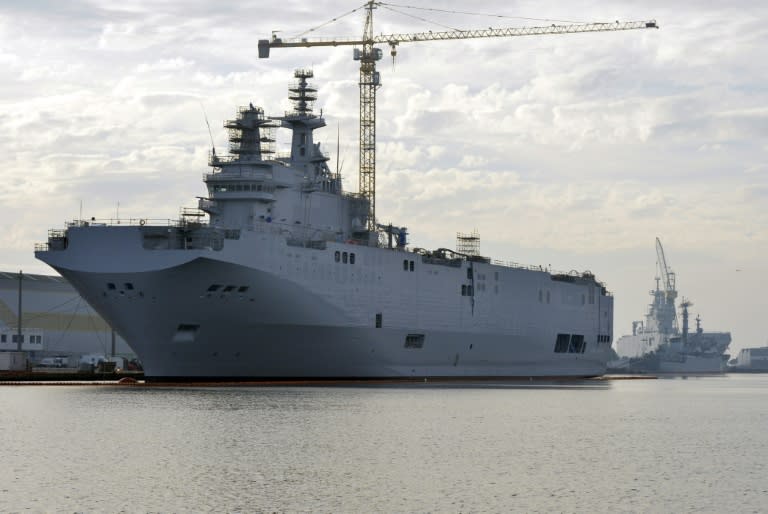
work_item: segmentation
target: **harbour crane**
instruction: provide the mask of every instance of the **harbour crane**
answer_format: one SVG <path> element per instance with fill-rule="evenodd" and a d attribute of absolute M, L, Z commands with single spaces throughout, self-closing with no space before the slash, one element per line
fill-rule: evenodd
<path fill-rule="evenodd" d="M 675 302 L 674 301 L 677 295 L 676 286 L 676 278 L 675 274 L 667 265 L 663 248 L 660 240 L 657 236 L 656 241 L 657 258 L 660 276 L 667 301 Z"/>
<path fill-rule="evenodd" d="M 258 58 L 269 58 L 271 48 L 319 47 L 324 46 L 351 46 L 362 47 L 353 49 L 353 58 L 360 61 L 359 84 L 360 105 L 359 126 L 359 194 L 368 201 L 369 209 L 367 220 L 367 229 L 370 233 L 376 230 L 375 207 L 375 194 L 376 90 L 381 85 L 379 73 L 376 69 L 376 62 L 383 57 L 383 52 L 375 44 L 389 44 L 392 58 L 396 56 L 398 44 L 405 43 L 429 41 L 526 36 L 633 30 L 659 28 L 655 20 L 624 22 L 573 24 L 495 29 L 491 28 L 434 32 L 433 31 L 382 35 L 373 35 L 373 12 L 379 6 L 387 6 L 384 2 L 370 0 L 361 7 L 367 11 L 362 38 L 304 38 L 282 39 L 274 31 L 271 39 L 258 40 Z"/>
<path fill-rule="evenodd" d="M 677 332 L 678 328 L 678 323 L 675 305 L 675 301 L 677 296 L 676 285 L 676 275 L 668 266 L 666 261 L 665 254 L 660 239 L 656 237 L 657 265 L 659 273 L 656 290 L 654 294 L 656 298 L 654 304 L 658 310 L 658 316 L 659 324 L 658 328 L 660 332 L 669 334 Z M 659 290 L 658 280 L 661 279 L 663 290 Z M 687 322 L 687 312 L 686 314 L 686 324 Z"/>

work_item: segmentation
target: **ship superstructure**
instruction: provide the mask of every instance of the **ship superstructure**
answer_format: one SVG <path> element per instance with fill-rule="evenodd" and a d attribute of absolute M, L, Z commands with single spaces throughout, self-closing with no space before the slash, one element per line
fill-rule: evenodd
<path fill-rule="evenodd" d="M 343 191 L 341 177 L 328 168 L 328 157 L 313 135 L 326 121 L 312 111 L 316 95 L 310 70 L 298 70 L 289 88 L 294 110 L 272 118 L 250 103 L 223 125 L 229 131 L 230 155 L 220 156 L 212 150 L 209 163 L 213 171 L 203 176 L 209 195 L 199 200 L 198 209 L 184 209 L 178 222 L 77 220 L 49 233 L 48 242 L 37 248 L 36 256 L 58 270 L 127 341 L 143 362 L 146 376 L 159 379 L 198 378 L 330 378 L 595 376 L 604 373 L 612 337 L 613 297 L 591 273 L 555 273 L 547 269 L 495 262 L 476 251 L 441 249 L 431 251 L 409 247 L 407 227 L 372 223 L 367 197 Z M 283 157 L 274 150 L 275 130 L 291 130 L 291 152 Z M 471 248 L 479 249 L 479 235 Z"/>
<path fill-rule="evenodd" d="M 727 332 L 704 332 L 701 325 L 701 318 L 696 316 L 696 332 L 691 332 L 689 326 L 689 308 L 694 304 L 684 298 L 680 304 L 682 323 L 682 329 L 678 321 L 676 302 L 678 294 L 676 287 L 676 275 L 667 265 L 665 254 L 660 240 L 656 237 L 657 261 L 656 289 L 650 292 L 653 299 L 649 307 L 644 321 L 636 321 L 632 323 L 632 334 L 620 337 L 614 345 L 617 355 L 624 360 L 623 365 L 630 371 L 682 373 L 720 373 L 724 371 L 729 356 L 725 354 L 731 341 L 731 335 Z"/>

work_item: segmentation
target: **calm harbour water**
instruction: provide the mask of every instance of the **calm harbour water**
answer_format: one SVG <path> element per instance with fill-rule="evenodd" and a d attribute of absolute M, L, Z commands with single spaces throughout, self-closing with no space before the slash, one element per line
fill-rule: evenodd
<path fill-rule="evenodd" d="M 538 383 L 332 387 L 211 388 L 87 386 L 0 386 L 0 512 L 656 512 L 768 512 L 768 375 L 732 375 L 706 378 Z"/>

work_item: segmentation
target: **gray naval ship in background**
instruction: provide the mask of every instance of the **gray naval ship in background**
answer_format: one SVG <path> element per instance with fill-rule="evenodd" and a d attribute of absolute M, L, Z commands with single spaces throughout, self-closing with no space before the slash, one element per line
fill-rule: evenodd
<path fill-rule="evenodd" d="M 212 152 L 209 164 L 214 170 L 204 176 L 208 196 L 199 199 L 198 209 L 186 210 L 178 222 L 77 220 L 49 233 L 48 242 L 37 246 L 36 255 L 66 278 L 130 345 L 143 362 L 146 377 L 160 379 L 470 377 L 596 376 L 605 373 L 612 337 L 613 297 L 591 273 L 553 273 L 546 269 L 494 262 L 479 254 L 479 245 L 430 251 L 408 246 L 406 228 L 374 223 L 366 197 L 342 191 L 341 177 L 327 166 L 328 156 L 314 140 L 313 132 L 325 125 L 324 117 L 312 113 L 317 90 L 308 82 L 311 70 L 298 70 L 289 94 L 295 108 L 281 117 L 268 117 L 260 107 L 241 106 L 236 117 L 223 125 L 229 130 L 230 156 L 218 156 Z M 273 146 L 277 127 L 292 131 L 290 155 L 276 154 Z"/>
<path fill-rule="evenodd" d="M 693 303 L 684 299 L 680 305 L 682 321 L 682 330 L 679 326 L 675 301 L 677 297 L 675 273 L 668 268 L 660 240 L 656 237 L 657 265 L 656 289 L 650 292 L 653 299 L 644 321 L 635 321 L 632 325 L 632 335 L 623 335 L 614 344 L 614 350 L 620 359 L 609 362 L 609 368 L 611 372 L 695 374 L 724 373 L 729 356 L 726 352 L 731 341 L 731 334 L 727 332 L 704 332 L 701 326 L 701 319 L 697 315 L 695 332 L 690 331 L 688 309 Z"/>

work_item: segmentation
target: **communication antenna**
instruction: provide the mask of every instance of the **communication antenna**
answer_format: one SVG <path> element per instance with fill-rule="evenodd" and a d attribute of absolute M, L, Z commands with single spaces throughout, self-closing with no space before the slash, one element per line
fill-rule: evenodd
<path fill-rule="evenodd" d="M 336 174 L 338 178 L 340 171 L 340 165 L 339 161 L 340 155 L 340 124 L 337 124 L 337 141 L 336 162 Z"/>

